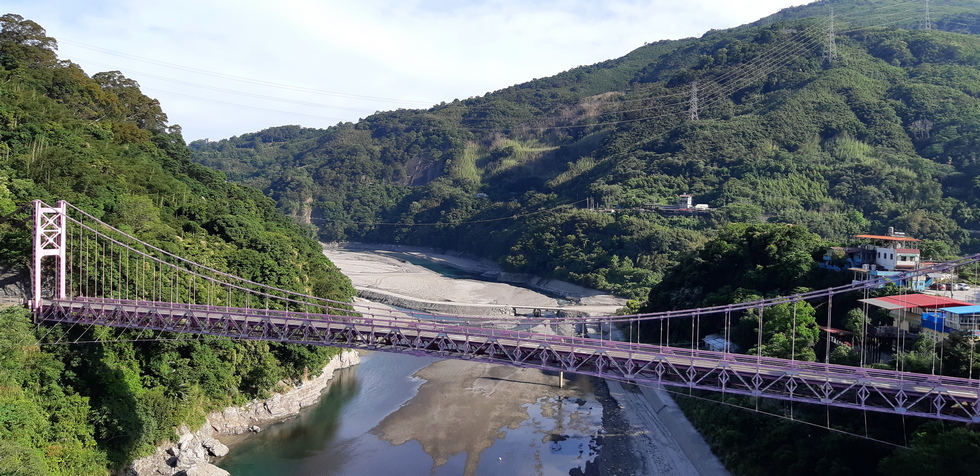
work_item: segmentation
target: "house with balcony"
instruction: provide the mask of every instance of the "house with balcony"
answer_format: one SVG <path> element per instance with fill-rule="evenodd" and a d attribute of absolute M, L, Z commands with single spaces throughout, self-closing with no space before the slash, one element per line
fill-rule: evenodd
<path fill-rule="evenodd" d="M 904 233 L 896 232 L 890 227 L 886 235 L 856 235 L 855 238 L 864 242 L 856 246 L 831 248 L 824 257 L 823 266 L 832 269 L 846 269 L 854 273 L 853 283 L 883 278 L 898 285 L 921 291 L 931 284 L 931 277 L 927 276 L 904 278 L 903 273 L 917 269 L 921 266 L 920 251 L 917 247 L 921 240 L 907 237 Z"/>

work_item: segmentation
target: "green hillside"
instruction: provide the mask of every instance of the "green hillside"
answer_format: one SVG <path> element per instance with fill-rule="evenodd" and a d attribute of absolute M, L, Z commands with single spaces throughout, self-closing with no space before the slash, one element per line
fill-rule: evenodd
<path fill-rule="evenodd" d="M 924 259 L 940 259 L 980 250 L 980 181 L 980 2 L 973 0 L 930 1 L 927 17 L 924 3 L 895 0 L 838 0 L 790 8 L 753 23 L 684 40 L 650 43 L 618 58 L 466 99 L 454 99 L 425 110 L 397 110 L 322 130 L 283 126 L 215 142 L 191 143 L 193 160 L 222 170 L 230 180 L 256 186 L 278 202 L 279 209 L 315 229 L 321 241 L 348 240 L 429 246 L 462 251 L 497 260 L 505 269 L 568 280 L 636 298 L 631 310 L 656 311 L 729 303 L 835 285 L 850 277 L 816 270 L 813 262 L 829 245 L 849 243 L 857 233 L 883 234 L 889 226 L 920 239 Z M 970 474 L 980 451 L 978 433 L 962 426 L 737 398 L 696 394 L 678 401 L 733 474 Z M 767 308 L 761 354 L 823 361 L 816 305 Z M 976 376 L 972 341 L 958 334 L 939 344 L 923 339 L 914 351 L 896 357 L 902 368 L 929 373 L 937 361 L 943 374 Z M 638 326 L 636 333 L 649 342 L 689 343 L 695 324 L 689 320 L 670 327 Z M 836 299 L 825 317 L 837 328 L 868 320 L 851 298 Z M 759 316 L 746 312 L 732 328 L 732 339 L 755 353 Z M 682 193 L 711 208 L 696 212 L 671 209 Z M 856 353 L 841 345 L 828 357 L 834 363 L 853 364 Z M 723 325 L 706 319 L 696 323 L 703 335 Z M 787 328 L 790 315 L 807 321 Z"/>
<path fill-rule="evenodd" d="M 836 1 L 832 44 L 829 1 L 786 10 L 759 22 L 690 39 L 647 44 L 622 57 L 475 97 L 441 104 L 426 110 L 398 110 L 318 131 L 289 125 L 216 142 L 191 144 L 194 161 L 221 169 L 231 180 L 256 186 L 277 200 L 281 210 L 316 228 L 321 241 L 354 240 L 435 246 L 494 258 L 511 271 L 543 274 L 633 296 L 642 296 L 682 254 L 697 249 L 727 223 L 760 221 L 803 225 L 829 242 L 844 242 L 856 233 L 883 232 L 890 226 L 927 241 L 928 259 L 979 249 L 971 231 L 980 229 L 976 145 L 980 135 L 980 39 L 974 33 L 980 26 L 979 1 L 931 1 L 930 29 L 919 28 L 925 17 L 919 5 L 890 1 Z M 666 215 L 651 212 L 658 205 L 674 205 L 681 193 L 711 207 L 708 213 Z M 591 203 L 617 213 L 602 213 L 588 209 Z"/>
<path fill-rule="evenodd" d="M 67 200 L 153 244 L 244 277 L 335 299 L 349 299 L 353 291 L 312 240 L 357 240 L 442 247 L 496 259 L 508 270 L 552 276 L 642 299 L 651 310 L 778 292 L 827 278 L 807 273 L 807 259 L 817 247 L 892 227 L 924 240 L 926 259 L 979 250 L 980 198 L 976 192 L 980 133 L 980 1 L 931 1 L 927 18 L 920 3 L 891 0 L 842 0 L 819 3 L 788 9 L 754 23 L 693 38 L 647 44 L 619 58 L 423 110 L 396 110 L 323 130 L 284 126 L 212 143 L 194 142 L 189 151 L 157 101 L 142 94 L 136 82 L 114 71 L 90 75 L 56 55 L 57 44 L 39 25 L 9 13 L 0 20 L 0 260 L 6 269 L 24 270 L 28 260 L 27 212 L 19 208 L 33 199 Z M 0 475 L 35 467 L 33 474 L 100 474 L 148 451 L 180 422 L 198 423 L 206 410 L 259 396 L 277 383 L 321 366 L 329 350 L 212 339 L 172 341 L 119 332 L 109 344 L 53 345 L 74 339 L 73 329 L 36 329 L 23 308 L 0 310 L 0 389 Z M 800 425 L 763 425 L 714 404 L 687 409 L 705 422 L 731 421 L 708 439 L 731 449 L 728 464 L 742 474 L 757 474 L 778 461 L 786 474 L 869 473 L 891 449 L 812 435 Z M 919 452 L 897 452 L 877 469 L 884 474 L 928 474 L 944 462 L 952 475 L 977 454 L 976 432 L 923 428 L 910 442 Z M 676 203 L 682 193 L 711 208 L 697 213 L 656 210 Z M 797 445 L 769 459 L 759 458 L 781 438 Z M 878 423 L 895 435 L 911 431 L 904 422 Z M 737 271 L 717 266 L 720 259 L 739 258 Z M 963 341 L 943 355 L 962 355 Z"/>
<path fill-rule="evenodd" d="M 354 294 L 349 281 L 325 257 L 306 229 L 276 211 L 275 202 L 255 190 L 228 183 L 223 175 L 192 162 L 178 126 L 170 125 L 158 102 L 142 94 L 136 82 L 114 71 L 87 76 L 76 64 L 56 57 L 57 43 L 40 25 L 11 13 L 0 19 L 0 270 L 22 274 L 30 262 L 30 209 L 21 208 L 32 200 L 65 200 L 155 246 L 246 278 L 345 302 Z M 280 382 L 320 370 L 335 350 L 256 342 L 236 342 L 212 338 L 173 340 L 172 336 L 106 331 L 103 339 L 114 342 L 71 345 L 85 329 L 36 327 L 24 307 L 7 307 L 0 316 L 0 436 L 0 474 L 63 475 L 102 474 L 152 450 L 156 443 L 174 437 L 173 429 L 183 422 L 199 426 L 206 411 L 244 402 L 269 391 Z"/>

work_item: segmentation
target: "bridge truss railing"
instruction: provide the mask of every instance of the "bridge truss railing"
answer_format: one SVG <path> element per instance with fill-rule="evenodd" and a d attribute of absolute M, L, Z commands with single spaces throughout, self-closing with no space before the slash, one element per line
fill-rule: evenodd
<path fill-rule="evenodd" d="M 446 323 L 422 319 L 382 318 L 372 316 L 326 315 L 280 310 L 218 308 L 202 305 L 150 305 L 146 302 L 90 298 L 65 300 L 45 300 L 40 312 L 41 320 L 77 325 L 97 325 L 317 345 L 322 345 L 491 362 L 554 371 L 562 371 L 668 387 L 704 390 L 869 411 L 886 412 L 966 422 L 980 422 L 980 389 L 977 380 L 899 372 L 717 352 L 529 332 Z"/>
<path fill-rule="evenodd" d="M 508 364 L 747 395 L 977 422 L 978 380 L 840 366 L 789 359 L 700 350 L 692 340 L 690 349 L 530 332 L 518 329 L 547 324 L 586 326 L 688 318 L 756 311 L 761 322 L 766 307 L 811 300 L 832 299 L 834 295 L 882 285 L 885 281 L 862 283 L 752 302 L 706 308 L 624 316 L 585 317 L 493 318 L 412 313 L 415 319 L 400 317 L 389 309 L 328 300 L 243 279 L 177 255 L 184 250 L 165 250 L 141 241 L 62 201 L 56 207 L 35 203 L 35 312 L 45 321 L 215 335 L 243 339 L 256 339 L 483 359 Z M 915 272 L 927 273 L 977 261 L 976 255 Z"/>

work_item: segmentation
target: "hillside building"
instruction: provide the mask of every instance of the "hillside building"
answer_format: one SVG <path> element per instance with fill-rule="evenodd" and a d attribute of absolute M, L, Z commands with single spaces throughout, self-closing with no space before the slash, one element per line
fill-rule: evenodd
<path fill-rule="evenodd" d="M 678 196 L 678 200 L 676 205 L 653 205 L 656 211 L 662 214 L 668 215 L 681 214 L 694 214 L 710 212 L 710 207 L 706 204 L 694 204 L 692 195 L 688 194 L 682 194 Z"/>
<path fill-rule="evenodd" d="M 975 307 L 971 303 L 955 299 L 934 295 L 911 293 L 876 298 L 860 299 L 860 302 L 889 311 L 889 315 L 893 320 L 893 325 L 900 329 L 915 333 L 929 331 L 943 333 L 944 329 L 936 329 L 936 319 L 933 315 L 926 320 L 925 316 L 935 314 L 945 309 L 954 309 L 962 307 Z"/>
<path fill-rule="evenodd" d="M 854 282 L 858 282 L 882 278 L 903 286 L 919 291 L 927 289 L 934 277 L 924 276 L 912 278 L 899 278 L 903 273 L 917 269 L 921 266 L 920 251 L 917 247 L 921 240 L 907 237 L 903 232 L 896 232 L 890 227 L 886 235 L 856 235 L 855 238 L 866 242 L 852 247 L 832 247 L 824 257 L 823 267 L 842 270 L 846 269 L 854 273 Z"/>
<path fill-rule="evenodd" d="M 956 331 L 967 333 L 976 338 L 980 337 L 980 305 L 966 305 L 968 306 L 945 307 L 933 313 L 927 313 L 923 315 L 923 328 L 927 327 L 926 323 L 931 322 L 935 332 L 943 334 L 948 334 L 949 332 Z"/>
<path fill-rule="evenodd" d="M 678 207 L 680 209 L 692 209 L 692 203 L 693 197 L 688 194 L 679 194 Z"/>

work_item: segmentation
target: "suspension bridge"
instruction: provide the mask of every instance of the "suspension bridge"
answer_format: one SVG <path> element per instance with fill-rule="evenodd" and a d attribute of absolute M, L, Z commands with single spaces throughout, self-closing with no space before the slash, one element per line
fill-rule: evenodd
<path fill-rule="evenodd" d="M 561 372 L 568 372 L 649 385 L 716 392 L 851 409 L 969 422 L 980 422 L 980 379 L 961 378 L 804 361 L 763 357 L 761 351 L 754 355 L 703 350 L 692 344 L 701 337 L 693 324 L 709 316 L 724 319 L 727 339 L 731 321 L 747 311 L 758 314 L 760 334 L 767 307 L 811 301 L 827 303 L 828 313 L 835 296 L 878 287 L 885 282 L 878 280 L 751 302 L 687 310 L 625 316 L 587 317 L 514 317 L 494 318 L 398 312 L 387 308 L 334 301 L 253 282 L 186 259 L 142 241 L 63 201 L 51 206 L 39 201 L 34 203 L 34 249 L 31 306 L 38 322 L 71 326 L 103 326 L 371 350 L 487 362 Z M 693 336 L 691 348 L 620 341 L 575 335 L 561 330 L 667 321 L 690 318 Z M 980 254 L 924 268 L 893 279 L 898 280 L 978 262 Z M 532 332 L 551 325 L 557 332 Z"/>

